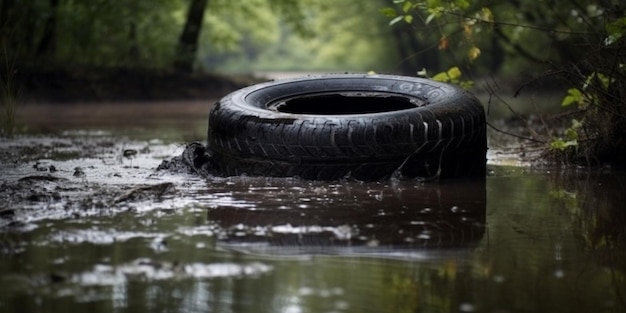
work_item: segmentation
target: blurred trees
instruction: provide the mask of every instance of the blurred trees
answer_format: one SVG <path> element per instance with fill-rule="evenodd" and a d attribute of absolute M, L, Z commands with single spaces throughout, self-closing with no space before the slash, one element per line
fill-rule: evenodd
<path fill-rule="evenodd" d="M 162 69 L 174 68 L 185 71 L 200 68 L 245 72 L 261 69 L 304 70 L 308 69 L 375 70 L 392 70 L 401 62 L 392 36 L 396 31 L 388 26 L 388 20 L 378 12 L 384 1 L 371 2 L 354 0 L 341 0 L 331 3 L 320 0 L 251 0 L 247 1 L 207 0 L 141 0 L 131 1 L 117 0 L 95 1 L 45 0 L 0 0 L 0 45 L 3 57 L 25 67 L 144 67 Z"/>
<path fill-rule="evenodd" d="M 0 49 L 2 58 L 23 66 L 32 67 L 129 67 L 174 68 L 188 72 L 196 66 L 197 52 L 204 53 L 208 51 L 241 51 L 247 41 L 255 43 L 267 43 L 268 32 L 276 29 L 280 18 L 297 33 L 306 34 L 303 6 L 309 1 L 281 0 L 253 0 L 242 2 L 219 0 L 139 0 L 133 1 L 117 0 L 95 1 L 45 0 L 0 0 Z"/>
<path fill-rule="evenodd" d="M 192 0 L 189 7 L 184 28 L 179 38 L 175 58 L 175 68 L 181 71 L 188 72 L 192 72 L 197 50 L 199 38 L 202 27 L 207 0 Z"/>
<path fill-rule="evenodd" d="M 295 70 L 342 71 L 391 70 L 398 64 L 398 57 L 390 36 L 393 31 L 385 17 L 378 13 L 383 1 L 338 0 L 333 2 L 312 0 L 302 7 L 302 22 L 306 28 L 299 31 L 283 23 L 258 25 L 264 29 L 273 29 L 261 43 L 258 37 L 254 43 L 247 35 L 243 37 L 244 49 L 239 51 L 234 50 L 210 51 L 205 60 L 210 68 L 217 67 L 231 71 L 244 72 L 252 70 L 279 70 L 284 71 Z M 247 24 L 234 20 L 233 27 L 241 33 L 246 34 Z"/>
<path fill-rule="evenodd" d="M 109 0 L 103 1 L 37 0 L 0 0 L 0 53 L 24 66 L 93 66 L 175 68 L 188 71 L 194 68 L 203 68 L 244 72 L 256 70 L 338 70 L 396 72 L 412 75 L 425 68 L 432 72 L 444 71 L 453 66 L 460 66 L 464 73 L 470 70 L 478 74 L 516 73 L 538 69 L 554 68 L 554 64 L 574 63 L 605 39 L 607 21 L 624 15 L 624 4 L 618 0 L 588 0 L 546 1 L 516 0 L 500 3 L 483 0 L 372 1 L 352 0 L 257 0 L 239 1 L 217 0 Z M 394 17 L 402 18 L 389 26 Z"/>
<path fill-rule="evenodd" d="M 86 65 L 93 66 L 122 66 L 163 65 L 169 62 L 178 31 L 173 32 L 172 28 L 183 24 L 180 15 L 184 2 L 179 0 L 125 1 L 121 0 L 99 1 L 35 0 L 25 1 L 2 0 L 0 16 L 0 44 L 5 52 L 5 56 L 22 66 L 58 66 L 69 67 Z"/>
<path fill-rule="evenodd" d="M 430 0 L 426 1 L 390 0 L 381 12 L 388 17 L 393 27 L 402 29 L 411 28 L 417 38 L 428 43 L 425 48 L 414 52 L 414 57 L 434 51 L 440 51 L 440 60 L 423 65 L 439 71 L 444 70 L 452 66 L 460 66 L 481 73 L 490 73 L 524 71 L 535 69 L 560 69 L 563 64 L 578 62 L 586 58 L 592 48 L 603 44 L 603 40 L 607 37 L 606 25 L 613 20 L 625 16 L 626 4 L 617 0 L 574 0 L 558 1 L 554 0 L 542 1 L 516 0 L 499 3 L 485 0 L 470 1 L 466 0 Z"/>

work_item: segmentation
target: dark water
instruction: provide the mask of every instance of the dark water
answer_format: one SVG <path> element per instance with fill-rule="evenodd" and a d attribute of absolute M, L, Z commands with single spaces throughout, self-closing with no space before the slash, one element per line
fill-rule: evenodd
<path fill-rule="evenodd" d="M 2 154 L 0 204 L 0 312 L 439 312 L 626 312 L 626 175 L 619 173 L 557 171 L 490 165 L 490 174 L 485 180 L 424 183 L 415 181 L 359 182 L 311 182 L 298 180 L 242 177 L 202 180 L 184 170 L 156 171 L 158 165 L 183 151 L 180 142 L 187 141 L 189 128 L 169 124 L 168 129 L 185 129 L 179 133 L 167 133 L 173 140 L 163 141 L 158 127 L 150 128 L 135 137 L 108 129 L 103 132 L 75 131 L 52 135 L 32 135 L 0 140 Z M 137 151 L 132 159 L 119 156 L 128 149 Z M 152 131 L 157 140 L 149 139 Z"/>

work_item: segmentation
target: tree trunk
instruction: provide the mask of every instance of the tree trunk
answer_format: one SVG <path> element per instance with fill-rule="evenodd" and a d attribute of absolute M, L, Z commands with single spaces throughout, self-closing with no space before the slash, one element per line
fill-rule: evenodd
<path fill-rule="evenodd" d="M 440 71 L 438 50 L 434 49 L 428 49 L 428 47 L 421 44 L 420 40 L 412 26 L 401 21 L 398 25 L 393 25 L 393 34 L 397 49 L 401 59 L 400 70 L 403 75 L 414 76 L 419 71 L 424 68 L 436 72 Z"/>
<path fill-rule="evenodd" d="M 56 49 L 56 35 L 57 13 L 57 9 L 59 4 L 59 0 L 50 0 L 50 13 L 47 17 L 44 26 L 43 34 L 37 48 L 36 55 L 40 57 L 49 55 L 50 56 L 54 56 Z"/>
<path fill-rule="evenodd" d="M 135 21 L 131 21 L 129 27 L 129 31 L 128 38 L 130 45 L 128 52 L 128 59 L 131 65 L 133 66 L 138 64 L 140 60 L 140 52 L 138 40 L 137 35 L 137 29 Z"/>
<path fill-rule="evenodd" d="M 14 8 L 14 0 L 4 0 L 0 2 L 0 22 L 0 34 L 4 35 L 10 31 L 12 26 L 15 24 L 14 20 L 11 16 L 11 12 Z"/>
<path fill-rule="evenodd" d="M 187 72 L 192 72 L 198 47 L 198 43 L 204 16 L 204 13 L 208 0 L 192 0 L 189 9 L 185 25 L 183 30 L 179 38 L 178 45 L 176 51 L 174 66 L 176 70 Z"/>

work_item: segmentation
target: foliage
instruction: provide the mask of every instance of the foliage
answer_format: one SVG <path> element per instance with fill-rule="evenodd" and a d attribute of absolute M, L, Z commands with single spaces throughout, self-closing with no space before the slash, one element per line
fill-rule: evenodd
<path fill-rule="evenodd" d="M 163 0 L 147 1 L 124 1 L 120 0 L 102 1 L 58 1 L 56 8 L 50 5 L 51 1 L 43 0 L 11 2 L 2 13 L 6 18 L 1 30 L 2 40 L 15 50 L 20 66 L 57 66 L 58 64 L 78 66 L 84 65 L 95 66 L 162 66 L 169 62 L 173 48 L 164 48 L 175 43 L 178 31 L 182 24 L 181 16 L 183 1 L 167 1 Z M 52 38 L 46 38 L 45 27 L 51 17 L 55 31 L 51 33 Z M 44 40 L 51 40 L 54 44 L 50 49 L 37 49 Z"/>
<path fill-rule="evenodd" d="M 576 119 L 572 119 L 572 125 L 564 131 L 564 136 L 560 137 L 554 138 L 549 144 L 550 149 L 557 151 L 563 151 L 570 148 L 574 147 L 574 148 L 578 146 L 578 138 L 579 140 L 578 131 L 582 127 L 582 123 Z"/>
<path fill-rule="evenodd" d="M 559 144 L 564 140 L 560 137 L 555 139 L 551 145 L 556 154 L 580 163 L 595 164 L 607 163 L 612 164 L 623 164 L 626 153 L 626 132 L 624 128 L 626 124 L 626 58 L 625 54 L 626 16 L 615 19 L 606 16 L 604 39 L 601 44 L 591 45 L 591 53 L 571 66 L 566 71 L 566 77 L 573 87 L 567 90 L 567 94 L 560 105 L 571 109 L 577 117 L 572 119 L 572 125 L 564 131 L 564 136 L 575 139 L 572 144 L 566 145 Z"/>
<path fill-rule="evenodd" d="M 190 1 L 184 0 L 151 0 L 67 1 L 34 0 L 30 1 L 4 1 L 0 11 L 0 39 L 17 57 L 18 66 L 105 67 L 144 67 L 166 69 L 173 63 L 179 36 L 182 31 Z M 244 51 L 264 46 L 277 39 L 278 27 L 282 19 L 286 25 L 302 36 L 311 36 L 310 22 L 305 14 L 305 7 L 318 0 L 295 1 L 291 0 L 261 0 L 239 1 L 214 0 L 208 1 L 200 36 L 200 54 L 224 51 Z M 44 42 L 52 42 L 44 50 Z"/>
<path fill-rule="evenodd" d="M 401 22 L 413 25 L 413 29 L 420 33 L 430 33 L 438 36 L 429 38 L 428 41 L 433 41 L 432 45 L 421 53 L 435 49 L 449 57 L 444 64 L 433 63 L 427 65 L 433 69 L 450 68 L 462 66 L 469 69 L 471 64 L 478 59 L 482 52 L 478 42 L 482 38 L 475 35 L 488 32 L 493 25 L 494 21 L 493 13 L 489 8 L 483 7 L 474 8 L 469 1 L 464 0 L 448 1 L 423 1 L 396 0 L 392 2 L 398 7 L 387 7 L 380 10 L 383 15 L 391 19 L 389 25 L 393 26 Z"/>
<path fill-rule="evenodd" d="M 470 89 L 473 85 L 473 81 L 469 80 L 461 80 L 462 73 L 460 69 L 455 66 L 444 72 L 440 72 L 432 77 L 433 80 L 448 83 L 455 84 L 460 86 L 465 89 Z M 423 69 L 423 73 L 427 72 Z M 420 73 L 418 71 L 418 76 Z"/>
<path fill-rule="evenodd" d="M 439 51 L 454 50 L 465 55 L 464 62 L 455 61 L 447 66 L 451 69 L 433 76 L 437 80 L 455 83 L 456 69 L 462 66 L 471 71 L 484 50 L 491 49 L 489 54 L 492 59 L 502 58 L 492 70 L 503 64 L 503 60 L 524 59 L 529 69 L 537 71 L 536 77 L 565 79 L 571 86 L 561 105 L 572 110 L 571 125 L 549 141 L 547 148 L 555 155 L 569 162 L 593 164 L 612 163 L 626 163 L 626 68 L 626 16 L 626 5 L 613 1 L 594 2 L 590 0 L 553 2 L 513 1 L 506 4 L 496 5 L 487 1 L 445 0 L 412 1 L 406 0 L 393 0 L 393 7 L 382 8 L 381 13 L 390 19 L 389 24 L 393 26 L 401 23 L 412 24 L 419 20 L 424 25 L 434 24 L 440 35 L 437 46 Z"/>

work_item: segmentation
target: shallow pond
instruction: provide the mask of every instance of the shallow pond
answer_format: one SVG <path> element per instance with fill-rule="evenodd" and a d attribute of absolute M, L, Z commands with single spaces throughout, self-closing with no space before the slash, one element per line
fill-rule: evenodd
<path fill-rule="evenodd" d="M 43 129 L 46 134 L 31 133 L 0 141 L 0 312 L 321 312 L 626 312 L 626 175 L 619 173 L 562 171 L 504 166 L 495 152 L 490 154 L 489 174 L 485 180 L 424 183 L 416 181 L 358 182 L 314 182 L 292 179 L 239 177 L 201 179 L 180 165 L 157 171 L 159 165 L 181 154 L 185 142 L 204 139 L 205 122 L 199 105 L 186 116 L 150 116 L 149 122 L 133 121 L 133 128 L 93 121 L 86 123 L 70 119 L 61 124 L 22 117 L 34 129 Z M 31 113 L 43 108 L 29 108 Z"/>

